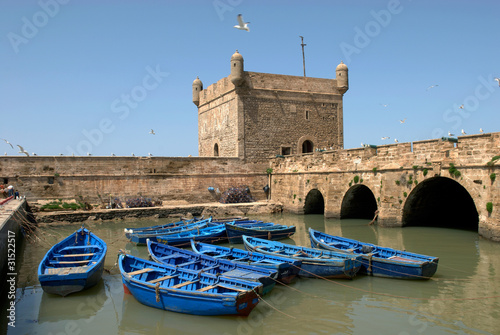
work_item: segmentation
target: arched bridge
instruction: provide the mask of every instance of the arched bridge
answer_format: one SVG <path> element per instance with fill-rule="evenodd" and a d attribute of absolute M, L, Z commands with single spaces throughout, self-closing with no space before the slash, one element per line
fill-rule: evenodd
<path fill-rule="evenodd" d="M 272 161 L 271 192 L 273 200 L 282 202 L 286 210 L 296 213 L 324 213 L 326 217 L 372 219 L 378 214 L 378 224 L 382 226 L 430 226 L 455 228 L 479 231 L 480 235 L 500 242 L 500 181 L 497 177 L 500 163 L 500 133 L 486 134 L 460 137 L 456 140 L 440 139 L 346 150 L 336 150 L 276 158 Z"/>

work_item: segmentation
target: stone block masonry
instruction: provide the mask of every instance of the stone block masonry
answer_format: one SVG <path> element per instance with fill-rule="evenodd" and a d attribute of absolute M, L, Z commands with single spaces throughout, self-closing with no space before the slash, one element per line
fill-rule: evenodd
<path fill-rule="evenodd" d="M 39 156 L 35 157 L 5 157 L 0 160 L 0 181 L 11 184 L 30 200 L 51 199 L 77 199 L 82 198 L 94 202 L 111 197 L 122 198 L 143 196 L 169 201 L 181 200 L 190 203 L 214 202 L 214 196 L 208 191 L 208 187 L 218 188 L 222 192 L 232 186 L 248 185 L 254 197 L 258 200 L 266 199 L 262 188 L 267 184 L 266 170 L 269 165 L 268 160 L 250 160 L 234 158 L 224 158 L 176 157 L 172 158 L 152 157 L 76 157 L 62 156 L 50 157 Z"/>

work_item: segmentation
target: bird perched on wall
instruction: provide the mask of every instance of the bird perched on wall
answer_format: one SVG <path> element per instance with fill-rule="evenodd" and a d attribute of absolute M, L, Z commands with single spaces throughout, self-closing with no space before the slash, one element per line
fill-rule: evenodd
<path fill-rule="evenodd" d="M 87 151 L 87 156 L 91 156 L 92 154 L 88 152 Z"/>
<path fill-rule="evenodd" d="M 248 33 L 250 30 L 248 26 L 248 24 L 251 22 L 244 22 L 242 15 L 243 14 L 238 14 L 237 18 L 238 22 L 238 25 L 235 25 L 234 28 L 236 28 L 240 30 L 246 30 Z"/>
<path fill-rule="evenodd" d="M 5 139 L 1 139 L 3 140 L 8 144 L 10 145 L 13 150 L 13 145 L 7 140 Z"/>
<path fill-rule="evenodd" d="M 30 156 L 29 154 L 22 146 L 18 145 L 16 146 L 18 146 L 20 150 L 19 153 L 23 153 L 27 156 L 29 157 Z"/>
<path fill-rule="evenodd" d="M 153 129 L 151 129 L 149 133 L 150 134 L 155 135 L 155 133 Z"/>
<path fill-rule="evenodd" d="M 482 135 L 483 133 L 483 129 L 481 127 L 479 130 Z"/>

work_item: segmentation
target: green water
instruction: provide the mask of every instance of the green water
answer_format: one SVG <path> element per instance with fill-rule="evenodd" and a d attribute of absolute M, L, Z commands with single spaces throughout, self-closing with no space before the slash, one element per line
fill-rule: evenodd
<path fill-rule="evenodd" d="M 1 333 L 11 334 L 274 334 L 499 334 L 500 325 L 500 244 L 483 239 L 473 232 L 440 228 L 417 227 L 405 228 L 381 228 L 367 225 L 368 220 L 331 220 L 319 215 L 281 215 L 259 216 L 260 219 L 297 226 L 297 231 L 293 238 L 283 242 L 309 246 L 307 231 L 309 227 L 330 233 L 381 245 L 440 257 L 437 273 L 430 281 L 412 281 L 360 276 L 350 280 L 298 279 L 288 287 L 278 286 L 260 302 L 248 317 L 213 317 L 186 315 L 154 309 L 140 304 L 131 295 L 124 295 L 120 274 L 114 266 L 118 250 L 123 249 L 134 255 L 147 258 L 147 248 L 127 243 L 122 228 L 157 224 L 168 221 L 160 219 L 148 221 L 122 221 L 94 224 L 87 226 L 109 244 L 105 266 L 110 272 L 105 272 L 102 282 L 92 289 L 63 298 L 43 293 L 37 279 L 37 267 L 45 253 L 52 244 L 78 229 L 78 225 L 42 228 L 38 234 L 43 238 L 35 243 L 26 243 L 17 256 L 18 275 L 15 328 L 6 326 L 3 314 Z"/>

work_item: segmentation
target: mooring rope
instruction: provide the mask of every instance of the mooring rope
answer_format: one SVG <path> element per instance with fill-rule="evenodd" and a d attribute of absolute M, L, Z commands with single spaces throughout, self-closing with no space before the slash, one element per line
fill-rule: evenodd
<path fill-rule="evenodd" d="M 253 290 L 259 299 L 259 301 L 263 301 L 266 304 L 271 308 L 276 311 L 288 317 L 295 319 L 295 317 L 279 310 L 279 309 L 275 307 L 270 304 L 257 293 L 253 287 L 252 292 Z"/>

